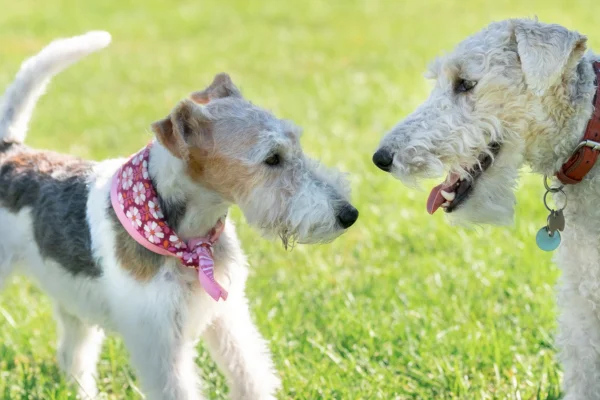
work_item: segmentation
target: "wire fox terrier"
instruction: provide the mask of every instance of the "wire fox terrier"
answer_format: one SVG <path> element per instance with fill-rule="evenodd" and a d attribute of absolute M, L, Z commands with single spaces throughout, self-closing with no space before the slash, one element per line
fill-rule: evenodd
<path fill-rule="evenodd" d="M 454 51 L 432 63 L 429 73 L 435 84 L 428 99 L 414 112 L 392 129 L 382 140 L 372 160 L 378 167 L 408 184 L 413 184 L 416 179 L 440 177 L 446 169 L 450 171 L 445 181 L 432 190 L 426 206 L 430 214 L 442 207 L 453 222 L 508 224 L 512 222 L 515 202 L 514 192 L 520 167 L 525 163 L 535 172 L 553 178 L 551 184 L 544 182 L 562 210 L 552 210 L 548 223 L 537 235 L 549 233 L 560 241 L 560 230 L 564 229 L 556 260 L 563 272 L 558 299 L 560 308 L 558 344 L 564 369 L 564 388 L 567 399 L 600 399 L 600 322 L 598 308 L 600 304 L 600 210 L 597 204 L 600 197 L 600 169 L 593 167 L 600 148 L 600 96 L 596 96 L 600 71 L 599 56 L 586 51 L 586 37 L 560 26 L 544 24 L 537 21 L 516 19 L 494 23 L 460 43 Z"/>
<path fill-rule="evenodd" d="M 299 141 L 300 129 L 245 100 L 226 74 L 218 75 L 208 88 L 177 104 L 169 116 L 151 125 L 157 139 L 129 160 L 86 161 L 65 155 L 31 149 L 23 144 L 32 110 L 50 78 L 82 57 L 108 45 L 111 36 L 105 32 L 91 32 L 85 35 L 56 41 L 24 63 L 14 82 L 3 96 L 0 129 L 0 285 L 18 263 L 53 298 L 60 330 L 58 361 L 66 374 L 77 381 L 81 397 L 94 397 L 97 393 L 95 377 L 104 328 L 121 333 L 145 394 L 150 399 L 201 399 L 195 365 L 195 341 L 200 335 L 229 382 L 232 399 L 270 399 L 280 385 L 265 341 L 252 321 L 244 291 L 248 264 L 227 212 L 231 205 L 238 204 L 249 223 L 267 236 L 280 237 L 284 244 L 325 242 L 335 239 L 356 221 L 359 212 L 349 203 L 347 185 L 340 173 L 322 168 L 303 154 Z"/>

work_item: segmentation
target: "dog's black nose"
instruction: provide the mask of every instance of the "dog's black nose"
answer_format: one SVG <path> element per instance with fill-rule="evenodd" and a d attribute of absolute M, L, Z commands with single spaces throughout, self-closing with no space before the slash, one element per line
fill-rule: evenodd
<path fill-rule="evenodd" d="M 375 152 L 372 159 L 374 164 L 383 171 L 390 172 L 392 167 L 393 159 L 393 155 L 388 149 L 382 148 Z"/>
<path fill-rule="evenodd" d="M 359 213 L 357 209 L 350 204 L 346 202 L 339 210 L 337 214 L 337 219 L 339 223 L 344 229 L 348 228 L 354 224 L 358 217 Z"/>

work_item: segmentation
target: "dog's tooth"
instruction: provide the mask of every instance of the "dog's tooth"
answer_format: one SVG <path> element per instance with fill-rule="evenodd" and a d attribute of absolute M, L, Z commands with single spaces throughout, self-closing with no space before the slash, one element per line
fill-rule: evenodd
<path fill-rule="evenodd" d="M 441 190 L 440 192 L 442 196 L 445 199 L 450 202 L 454 200 L 456 196 L 455 192 L 446 192 L 445 190 Z"/>
<path fill-rule="evenodd" d="M 448 201 L 444 202 L 441 206 L 442 208 L 446 208 L 450 206 L 450 203 L 451 202 Z"/>

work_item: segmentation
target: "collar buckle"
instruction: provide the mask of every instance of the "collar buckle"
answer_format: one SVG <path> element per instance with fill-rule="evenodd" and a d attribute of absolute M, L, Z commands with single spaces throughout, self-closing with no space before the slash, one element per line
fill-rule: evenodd
<path fill-rule="evenodd" d="M 573 155 L 577 152 L 583 147 L 587 147 L 591 148 L 596 151 L 600 151 L 600 143 L 592 140 L 585 140 L 581 142 L 580 142 L 578 146 L 576 148 L 572 155 Z"/>

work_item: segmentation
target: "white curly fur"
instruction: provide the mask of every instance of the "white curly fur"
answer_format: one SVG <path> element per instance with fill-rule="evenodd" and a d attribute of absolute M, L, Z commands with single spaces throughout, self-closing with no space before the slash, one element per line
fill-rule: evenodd
<path fill-rule="evenodd" d="M 552 176 L 569 157 L 581 139 L 592 112 L 592 100 L 595 89 L 592 62 L 599 57 L 586 51 L 586 37 L 560 26 L 544 24 L 534 20 L 517 19 L 497 22 L 460 43 L 451 53 L 434 61 L 428 75 L 435 80 L 435 86 L 429 98 L 413 113 L 395 127 L 382 139 L 380 148 L 393 153 L 392 175 L 408 183 L 423 177 L 439 177 L 445 167 L 464 176 L 490 142 L 499 141 L 504 144 L 493 165 L 475 181 L 471 195 L 459 208 L 449 214 L 452 222 L 511 224 L 513 217 L 515 200 L 514 193 L 520 167 L 525 163 L 536 173 Z M 600 232 L 600 211 L 597 205 L 600 198 L 600 169 L 596 166 L 580 184 L 565 187 L 569 202 L 565 213 L 567 224 L 556 259 L 563 272 L 558 299 L 560 307 L 558 345 L 565 372 L 564 387 L 567 399 L 600 399 L 600 321 L 597 308 L 600 304 L 600 255 L 598 251 Z M 472 91 L 458 92 L 456 86 L 459 79 L 477 81 Z"/>

